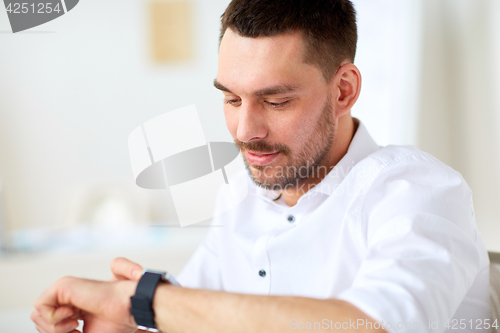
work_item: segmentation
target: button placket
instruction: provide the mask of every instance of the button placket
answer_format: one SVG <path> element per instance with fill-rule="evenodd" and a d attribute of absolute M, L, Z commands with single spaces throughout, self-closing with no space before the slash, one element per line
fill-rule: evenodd
<path fill-rule="evenodd" d="M 267 243 L 269 239 L 273 234 L 273 232 L 268 232 L 259 237 L 255 243 L 252 255 L 253 267 L 255 284 L 257 289 L 259 289 L 255 291 L 262 294 L 269 294 L 270 290 L 270 266 L 269 259 L 267 251 Z"/>
<path fill-rule="evenodd" d="M 292 226 L 297 224 L 301 221 L 303 217 L 309 210 L 313 201 L 309 198 L 303 198 L 308 200 L 303 200 L 299 202 L 294 206 L 284 210 L 282 213 L 282 221 L 288 225 Z"/>

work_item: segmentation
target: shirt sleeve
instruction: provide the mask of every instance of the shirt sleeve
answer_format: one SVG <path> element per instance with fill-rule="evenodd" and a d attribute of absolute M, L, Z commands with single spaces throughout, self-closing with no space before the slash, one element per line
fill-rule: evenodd
<path fill-rule="evenodd" d="M 365 197 L 361 212 L 361 226 L 367 238 L 359 242 L 366 244 L 366 255 L 351 286 L 337 297 L 353 304 L 375 320 L 391 324 L 385 328 L 389 332 L 445 332 L 444 322 L 451 319 L 485 263 L 482 247 L 477 244 L 478 237 L 474 217 L 471 191 L 460 174 L 429 155 L 411 155 L 385 167 L 373 182 Z M 431 322 L 438 322 L 440 327 L 432 330 L 428 327 Z"/>

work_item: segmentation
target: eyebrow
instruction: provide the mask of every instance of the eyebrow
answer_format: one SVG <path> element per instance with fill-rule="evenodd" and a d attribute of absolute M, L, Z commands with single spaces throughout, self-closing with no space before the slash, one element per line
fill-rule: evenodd
<path fill-rule="evenodd" d="M 297 89 L 297 86 L 288 85 L 286 84 L 281 84 L 283 85 L 279 85 L 262 89 L 257 91 L 252 94 L 255 96 L 264 96 L 282 94 L 292 92 Z M 214 80 L 214 87 L 222 91 L 229 92 L 227 93 L 232 93 L 230 90 L 215 79 Z"/>

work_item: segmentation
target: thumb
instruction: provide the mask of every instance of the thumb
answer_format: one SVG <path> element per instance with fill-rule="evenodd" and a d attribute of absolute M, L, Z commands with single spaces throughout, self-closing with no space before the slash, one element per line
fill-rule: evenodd
<path fill-rule="evenodd" d="M 111 270 L 113 275 L 112 276 L 111 281 L 126 280 L 130 280 L 137 281 L 141 278 L 143 269 L 140 265 L 125 258 L 119 257 L 113 260 L 110 265 Z"/>

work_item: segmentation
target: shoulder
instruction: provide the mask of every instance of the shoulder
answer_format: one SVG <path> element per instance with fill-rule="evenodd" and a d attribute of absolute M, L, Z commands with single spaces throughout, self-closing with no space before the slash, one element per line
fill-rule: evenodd
<path fill-rule="evenodd" d="M 404 145 L 389 145 L 384 147 L 369 155 L 368 158 L 372 158 L 377 160 L 385 166 L 392 166 L 403 165 L 406 163 L 416 163 L 417 166 L 427 166 L 425 165 L 436 167 L 445 171 L 459 175 L 457 171 L 453 169 L 430 154 L 420 150 L 414 146 Z"/>
<path fill-rule="evenodd" d="M 377 169 L 369 183 L 369 191 L 373 195 L 377 193 L 382 194 L 384 197 L 393 193 L 399 193 L 401 199 L 409 200 L 411 198 L 425 200 L 432 200 L 441 199 L 445 200 L 450 199 L 449 195 L 453 194 L 456 200 L 463 199 L 464 195 L 468 197 L 472 194 L 468 185 L 460 173 L 431 155 L 412 146 L 398 146 L 392 145 L 380 149 L 373 153 L 366 158 L 368 165 L 378 165 Z"/>
<path fill-rule="evenodd" d="M 410 146 L 387 146 L 366 157 L 379 166 L 378 171 L 372 178 L 367 187 L 363 202 L 362 215 L 368 230 L 373 232 L 390 221 L 402 225 L 405 219 L 413 220 L 412 224 L 417 225 L 417 221 L 425 220 L 434 225 L 445 223 L 456 227 L 466 234 L 475 242 L 477 236 L 475 223 L 471 189 L 460 173 L 431 155 Z"/>
<path fill-rule="evenodd" d="M 370 155 L 365 159 L 369 160 L 369 164 L 377 164 L 378 171 L 374 180 L 374 184 L 378 178 L 407 180 L 419 181 L 422 185 L 426 183 L 433 186 L 446 185 L 454 186 L 459 185 L 465 190 L 471 191 L 466 182 L 460 173 L 430 154 L 422 151 L 412 146 L 404 146 L 390 145 L 380 149 Z"/>
<path fill-rule="evenodd" d="M 355 165 L 352 170 L 354 175 L 362 190 L 358 193 L 373 205 L 373 200 L 378 201 L 392 193 L 405 194 L 401 199 L 420 198 L 432 199 L 440 198 L 445 199 L 450 191 L 461 196 L 471 196 L 472 193 L 467 183 L 460 173 L 431 155 L 412 146 L 402 146 L 390 145 L 379 149 L 366 157 Z"/>

